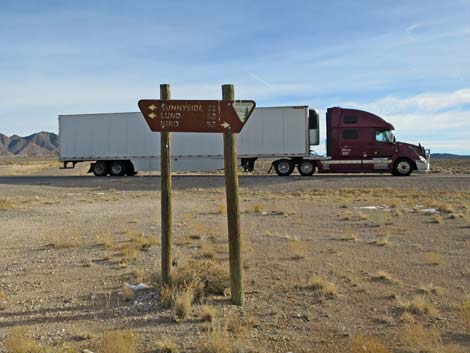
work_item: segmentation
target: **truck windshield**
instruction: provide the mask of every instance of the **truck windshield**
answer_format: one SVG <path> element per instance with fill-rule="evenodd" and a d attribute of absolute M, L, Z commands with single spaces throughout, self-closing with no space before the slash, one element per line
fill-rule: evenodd
<path fill-rule="evenodd" d="M 376 141 L 379 142 L 386 142 L 393 143 L 394 141 L 394 136 L 391 130 L 386 130 L 388 131 L 376 131 Z"/>

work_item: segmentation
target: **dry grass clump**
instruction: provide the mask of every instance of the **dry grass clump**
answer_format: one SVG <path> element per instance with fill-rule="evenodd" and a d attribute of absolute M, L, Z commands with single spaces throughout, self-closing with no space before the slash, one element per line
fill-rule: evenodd
<path fill-rule="evenodd" d="M 376 281 L 379 281 L 387 283 L 396 283 L 398 282 L 393 276 L 388 273 L 384 271 L 379 271 L 374 275 L 373 274 L 372 279 Z"/>
<path fill-rule="evenodd" d="M 421 296 L 415 296 L 411 301 L 398 303 L 405 311 L 413 314 L 420 315 L 426 314 L 433 315 L 437 314 L 437 310 L 432 303 L 428 301 L 425 297 Z"/>
<path fill-rule="evenodd" d="M 131 273 L 131 275 L 135 282 L 139 283 L 143 283 L 145 280 L 145 273 L 144 269 L 134 269 Z"/>
<path fill-rule="evenodd" d="M 50 246 L 55 249 L 59 249 L 72 248 L 79 247 L 81 243 L 81 232 L 77 229 L 72 229 L 68 231 L 57 231 L 48 235 L 49 245 Z"/>
<path fill-rule="evenodd" d="M 135 230 L 126 230 L 126 235 L 128 239 L 131 243 L 135 244 L 135 247 L 139 249 L 139 250 L 146 251 L 153 245 L 157 245 L 159 242 L 156 236 L 145 236 L 145 234 L 141 232 L 139 232 Z"/>
<path fill-rule="evenodd" d="M 133 331 L 129 330 L 114 330 L 104 332 L 98 343 L 96 347 L 96 351 L 100 353 L 137 353 L 139 344 L 139 338 L 137 334 Z"/>
<path fill-rule="evenodd" d="M 423 254 L 421 258 L 423 262 L 424 263 L 430 265 L 444 265 L 446 262 L 441 256 L 440 254 L 433 252 L 429 252 L 424 254 Z"/>
<path fill-rule="evenodd" d="M 16 208 L 16 204 L 11 201 L 10 201 L 6 199 L 0 199 L 0 210 L 8 210 Z"/>
<path fill-rule="evenodd" d="M 197 261 L 194 260 L 178 265 L 173 272 L 173 276 L 172 283 L 175 288 L 180 289 L 192 285 L 197 285 L 202 284 L 205 293 L 216 294 L 224 294 L 224 290 L 230 286 L 228 269 L 215 261 L 211 260 Z"/>
<path fill-rule="evenodd" d="M 208 259 L 214 259 L 215 257 L 215 249 L 213 244 L 209 242 L 205 241 L 202 244 L 201 248 L 203 257 L 207 258 Z"/>
<path fill-rule="evenodd" d="M 438 224 L 439 224 L 443 223 L 444 219 L 440 214 L 434 214 L 432 217 L 432 222 Z"/>
<path fill-rule="evenodd" d="M 357 215 L 357 219 L 362 221 L 369 220 L 369 215 L 363 212 L 359 212 Z"/>
<path fill-rule="evenodd" d="M 470 299 L 466 299 L 462 305 L 461 310 L 461 315 L 466 327 L 467 331 L 470 332 Z"/>
<path fill-rule="evenodd" d="M 342 241 L 356 241 L 358 240 L 358 236 L 357 235 L 352 229 L 348 228 L 341 237 L 338 237 L 337 240 Z"/>
<path fill-rule="evenodd" d="M 5 291 L 0 290 L 0 311 L 3 310 L 4 310 L 11 306 L 12 299 L 11 296 L 4 292 Z"/>
<path fill-rule="evenodd" d="M 108 232 L 100 232 L 96 237 L 97 244 L 102 246 L 106 249 L 112 249 L 114 246 L 114 240 L 112 234 Z"/>
<path fill-rule="evenodd" d="M 357 335 L 352 338 L 351 343 L 351 353 L 392 353 L 392 351 L 387 348 L 376 338 L 372 336 Z"/>
<path fill-rule="evenodd" d="M 239 315 L 235 314 L 231 314 L 226 318 L 224 330 L 231 333 L 239 340 L 249 337 L 252 329 L 253 324 L 253 320 L 251 316 L 246 317 L 242 319 Z"/>
<path fill-rule="evenodd" d="M 348 211 L 344 211 L 346 212 L 343 212 L 339 215 L 340 219 L 340 220 L 347 221 L 352 219 L 352 213 Z"/>
<path fill-rule="evenodd" d="M 449 203 L 442 203 L 437 206 L 437 207 L 440 212 L 449 213 L 447 214 L 453 213 L 455 212 L 455 208 Z"/>
<path fill-rule="evenodd" d="M 179 353 L 180 349 L 178 345 L 173 341 L 171 339 L 165 338 L 165 339 L 155 342 L 155 353 Z"/>
<path fill-rule="evenodd" d="M 191 288 L 187 288 L 182 291 L 176 293 L 174 299 L 172 303 L 172 309 L 173 317 L 177 322 L 182 321 L 187 319 L 191 311 L 192 302 L 194 297 Z"/>
<path fill-rule="evenodd" d="M 202 308 L 202 320 L 206 322 L 213 322 L 213 321 L 215 318 L 217 311 L 214 307 L 208 305 L 204 305 Z"/>
<path fill-rule="evenodd" d="M 8 330 L 4 342 L 4 346 L 7 352 L 12 353 L 45 353 L 47 352 L 45 348 L 38 345 L 35 340 L 31 338 L 25 328 L 21 327 L 16 327 Z"/>
<path fill-rule="evenodd" d="M 127 263 L 137 258 L 137 250 L 134 244 L 130 243 L 125 243 L 127 244 L 122 244 L 119 248 L 119 254 L 122 259 L 123 262 Z"/>
<path fill-rule="evenodd" d="M 386 246 L 390 244 L 390 234 L 385 232 L 381 234 L 373 241 L 372 240 L 372 244 L 379 246 Z"/>
<path fill-rule="evenodd" d="M 216 263 L 214 265 L 210 266 L 207 270 L 203 275 L 200 282 L 205 283 L 205 289 L 208 293 L 213 294 L 220 295 L 225 293 L 225 289 L 230 287 L 230 278 L 228 268 Z"/>
<path fill-rule="evenodd" d="M 197 349 L 197 353 L 231 353 L 231 349 L 229 339 L 227 335 L 223 330 L 219 329 L 214 329 L 208 334 L 200 344 Z"/>
<path fill-rule="evenodd" d="M 173 293 L 173 291 L 171 287 L 167 286 L 162 286 L 160 289 L 160 301 L 165 307 L 169 307 L 171 304 Z"/>
<path fill-rule="evenodd" d="M 312 289 L 315 292 L 322 295 L 322 296 L 332 298 L 336 296 L 337 294 L 337 289 L 335 284 L 331 282 L 320 276 L 316 276 L 318 277 L 313 278 L 310 283 L 309 282 L 308 288 Z"/>
<path fill-rule="evenodd" d="M 288 242 L 289 252 L 291 255 L 291 259 L 296 260 L 304 259 L 306 251 L 305 250 L 306 244 L 296 238 L 293 238 Z"/>
<path fill-rule="evenodd" d="M 220 235 L 220 233 L 219 229 L 215 226 L 214 225 L 210 226 L 201 223 L 197 223 L 192 227 L 191 232 L 191 236 L 199 236 L 199 238 L 207 237 L 208 238 L 214 238 Z"/>
<path fill-rule="evenodd" d="M 124 301 L 128 302 L 133 300 L 135 296 L 134 290 L 131 288 L 127 286 L 123 286 L 121 290 L 121 295 Z"/>
<path fill-rule="evenodd" d="M 440 295 L 444 294 L 444 288 L 437 286 L 436 286 L 431 283 L 431 284 L 426 285 L 422 285 L 418 287 L 418 291 L 423 294 L 431 294 Z"/>
<path fill-rule="evenodd" d="M 427 328 L 419 324 L 406 324 L 401 333 L 401 340 L 406 348 L 406 352 L 415 353 L 464 353 L 460 346 L 453 345 L 444 345 L 440 333 L 438 329 L 434 328 Z"/>
<path fill-rule="evenodd" d="M 226 213 L 226 205 L 224 204 L 220 204 L 217 209 L 217 212 L 215 213 L 220 214 Z"/>

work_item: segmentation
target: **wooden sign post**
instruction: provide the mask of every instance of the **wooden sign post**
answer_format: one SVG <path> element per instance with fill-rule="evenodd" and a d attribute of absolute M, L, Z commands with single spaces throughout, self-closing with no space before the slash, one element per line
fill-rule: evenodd
<path fill-rule="evenodd" d="M 161 246 L 162 276 L 162 286 L 171 286 L 171 249 L 172 227 L 171 194 L 171 137 L 170 132 L 188 132 L 223 133 L 224 141 L 224 160 L 228 227 L 231 297 L 232 304 L 243 305 L 244 299 L 243 279 L 241 257 L 240 215 L 239 210 L 236 136 L 242 129 L 255 108 L 255 101 L 234 101 L 234 85 L 222 85 L 222 100 L 171 100 L 170 86 L 163 83 L 160 87 L 160 100 L 140 100 L 138 105 L 148 125 L 152 131 L 161 132 L 161 230 L 162 242 Z"/>
<path fill-rule="evenodd" d="M 172 201 L 171 194 L 172 190 L 171 167 L 171 133 L 168 131 L 161 131 L 161 216 L 161 257 L 162 285 L 167 286 L 171 285 L 172 241 Z M 170 100 L 171 98 L 170 84 L 160 84 L 160 98 L 163 100 Z"/>
<path fill-rule="evenodd" d="M 244 304 L 244 295 L 243 276 L 241 258 L 240 216 L 239 209 L 239 191 L 237 161 L 237 135 L 231 132 L 224 132 L 223 138 L 224 142 L 224 163 L 226 194 L 228 229 L 229 252 L 230 272 L 231 298 L 233 304 L 240 306 Z M 234 101 L 234 85 L 227 84 L 222 86 L 222 100 Z"/>

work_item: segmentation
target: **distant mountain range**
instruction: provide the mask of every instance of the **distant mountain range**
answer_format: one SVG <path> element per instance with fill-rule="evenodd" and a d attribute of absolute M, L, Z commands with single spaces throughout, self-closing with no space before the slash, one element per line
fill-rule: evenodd
<path fill-rule="evenodd" d="M 432 153 L 431 156 L 431 158 L 438 159 L 463 159 L 461 158 L 468 159 L 466 158 L 470 159 L 470 156 L 466 155 L 461 155 L 446 153 Z"/>
<path fill-rule="evenodd" d="M 0 133 L 0 156 L 6 157 L 9 156 L 28 156 L 28 157 L 57 155 L 58 153 L 59 142 L 57 134 L 42 131 L 25 137 L 22 137 L 17 135 L 7 136 Z"/>

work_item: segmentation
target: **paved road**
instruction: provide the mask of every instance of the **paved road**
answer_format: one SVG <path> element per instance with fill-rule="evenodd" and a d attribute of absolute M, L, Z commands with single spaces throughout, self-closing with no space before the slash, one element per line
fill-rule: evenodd
<path fill-rule="evenodd" d="M 279 177 L 275 175 L 245 175 L 241 174 L 239 179 L 241 188 L 255 188 L 291 191 L 301 190 L 307 188 L 365 188 L 369 187 L 384 188 L 419 188 L 440 189 L 444 188 L 459 189 L 470 189 L 470 174 L 460 175 L 442 175 L 438 174 L 428 175 L 414 175 L 407 177 L 395 177 L 387 175 L 315 175 L 311 177 L 292 176 L 288 177 Z M 0 187 L 19 185 L 43 186 L 100 188 L 126 190 L 158 190 L 160 186 L 160 178 L 156 176 L 116 177 L 108 177 L 100 178 L 89 175 L 69 175 L 63 174 L 59 175 L 4 176 L 0 176 Z M 224 187 L 224 176 L 211 174 L 206 175 L 196 174 L 178 174 L 173 176 L 173 184 L 175 189 Z"/>

